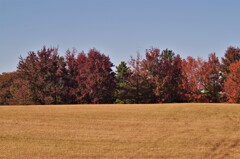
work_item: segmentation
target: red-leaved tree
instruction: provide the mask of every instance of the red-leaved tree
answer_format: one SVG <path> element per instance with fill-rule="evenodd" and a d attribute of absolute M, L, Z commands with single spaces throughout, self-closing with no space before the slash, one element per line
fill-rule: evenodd
<path fill-rule="evenodd" d="M 78 55 L 76 60 L 77 64 L 77 73 L 76 80 L 78 83 L 78 88 L 77 95 L 78 95 L 77 99 L 79 103 L 92 103 L 96 104 L 107 103 L 113 103 L 114 101 L 115 79 L 115 75 L 113 71 L 112 70 L 113 65 L 110 60 L 108 56 L 106 56 L 95 49 L 91 49 L 88 53 L 87 55 L 83 52 L 79 54 Z"/>
<path fill-rule="evenodd" d="M 224 84 L 224 89 L 227 95 L 228 101 L 228 102 L 233 103 L 240 103 L 240 61 L 231 64 L 229 68 L 229 73 Z"/>
<path fill-rule="evenodd" d="M 73 51 L 67 50 L 65 58 L 66 63 L 67 73 L 66 75 L 68 80 L 66 84 L 66 89 L 68 93 L 68 103 L 71 104 L 75 104 L 79 103 L 78 100 L 78 96 L 80 96 L 80 91 L 78 85 L 77 79 L 78 73 L 78 66 L 76 58 L 77 50 L 75 49 L 71 50 Z"/>
<path fill-rule="evenodd" d="M 66 65 L 65 61 L 63 57 L 58 55 L 58 50 L 54 48 L 48 48 L 45 47 L 36 53 L 34 52 L 29 52 L 28 56 L 25 58 L 20 57 L 20 59 L 17 72 L 19 77 L 23 80 L 27 82 L 30 90 L 31 97 L 31 101 L 35 104 L 55 104 L 66 103 L 68 96 L 66 89 L 66 81 L 67 83 L 66 74 L 67 74 Z"/>
<path fill-rule="evenodd" d="M 238 48 L 233 47 L 229 47 L 226 51 L 223 58 L 222 59 L 222 71 L 224 75 L 224 76 L 228 76 L 226 75 L 230 72 L 230 68 L 229 68 L 231 64 L 236 62 L 240 60 L 240 48 L 236 47 Z"/>
<path fill-rule="evenodd" d="M 200 102 L 203 96 L 201 91 L 203 90 L 203 86 L 201 80 L 201 75 L 200 75 L 203 63 L 203 60 L 199 58 L 196 59 L 190 56 L 185 59 L 183 59 L 182 64 L 182 76 L 183 74 L 182 82 L 182 86 L 181 84 L 182 90 L 182 97 L 184 101 L 189 102 Z"/>
<path fill-rule="evenodd" d="M 167 49 L 162 51 L 160 54 L 160 50 L 156 48 L 151 48 L 153 49 L 146 50 L 146 57 L 147 58 L 142 61 L 143 71 L 147 76 L 153 89 L 153 91 L 155 95 L 156 101 L 161 102 L 180 102 L 182 101 L 181 96 L 181 85 L 182 71 L 181 66 L 182 60 L 180 56 L 179 55 L 175 55 L 172 51 Z"/>
<path fill-rule="evenodd" d="M 12 93 L 13 91 L 14 86 L 13 88 L 14 80 L 15 80 L 17 76 L 16 77 L 16 72 L 11 72 L 13 73 L 6 73 L 0 74 L 0 105 L 4 105 L 11 104 L 12 99 L 13 95 Z"/>

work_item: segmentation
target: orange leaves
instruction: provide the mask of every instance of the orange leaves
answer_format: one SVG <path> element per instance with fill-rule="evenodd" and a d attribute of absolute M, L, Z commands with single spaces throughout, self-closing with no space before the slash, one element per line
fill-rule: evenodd
<path fill-rule="evenodd" d="M 182 80 L 182 84 L 181 86 L 183 90 L 182 94 L 182 98 L 186 101 L 191 102 L 195 102 L 199 101 L 202 97 L 201 91 L 203 88 L 201 81 L 201 71 L 203 63 L 203 60 L 199 58 L 197 59 L 192 58 L 194 57 L 187 57 L 187 59 L 184 59 L 182 63 L 182 72 L 183 76 Z"/>
<path fill-rule="evenodd" d="M 239 103 L 240 101 L 240 61 L 237 62 L 230 65 L 229 70 L 230 71 L 228 75 L 224 84 L 224 89 L 228 96 L 228 102 L 233 103 Z"/>
<path fill-rule="evenodd" d="M 223 73 L 227 74 L 228 73 L 230 72 L 229 67 L 231 64 L 236 62 L 240 60 L 240 48 L 236 47 L 238 48 L 233 47 L 229 47 L 226 51 L 226 52 L 223 58 L 222 59 L 222 69 Z"/>

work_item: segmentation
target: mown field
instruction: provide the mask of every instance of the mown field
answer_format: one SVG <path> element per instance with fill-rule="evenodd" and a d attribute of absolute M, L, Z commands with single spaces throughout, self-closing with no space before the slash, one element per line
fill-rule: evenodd
<path fill-rule="evenodd" d="M 78 158 L 83 159 L 87 158 L 92 159 L 112 159 L 116 158 L 123 159 L 136 159 L 183 158 L 240 158 L 240 105 L 214 104 L 166 104 L 162 105 L 93 105 L 71 106 L 6 106 L 0 107 L 0 158 L 8 159 L 45 158 Z"/>

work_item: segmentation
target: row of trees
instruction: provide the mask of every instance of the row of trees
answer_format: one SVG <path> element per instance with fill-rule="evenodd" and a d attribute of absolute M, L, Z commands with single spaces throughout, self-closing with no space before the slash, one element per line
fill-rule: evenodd
<path fill-rule="evenodd" d="M 4 73 L 0 75 L 0 105 L 21 104 L 62 104 L 95 103 L 161 103 L 184 102 L 225 102 L 240 103 L 240 48 L 229 47 L 220 62 L 215 53 L 210 53 L 207 61 L 200 58 L 187 57 L 183 59 L 172 51 L 167 49 L 161 52 L 158 48 L 147 49 L 144 59 L 138 53 L 135 59 L 131 57 L 129 63 L 121 62 L 116 68 L 115 73 L 112 69 L 113 65 L 109 58 L 95 49 L 91 49 L 88 53 L 81 52 L 79 53 L 75 50 L 67 51 L 65 57 L 59 55 L 57 48 L 44 48 L 37 52 L 29 52 L 26 58 L 21 57 L 16 72 Z"/>

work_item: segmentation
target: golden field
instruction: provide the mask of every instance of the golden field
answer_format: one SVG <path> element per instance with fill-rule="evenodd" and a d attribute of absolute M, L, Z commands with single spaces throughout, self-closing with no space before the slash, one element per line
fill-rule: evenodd
<path fill-rule="evenodd" d="M 70 159 L 76 158 L 85 159 L 145 159 L 176 158 L 240 158 L 240 105 L 216 104 L 161 104 L 157 105 L 90 105 L 68 106 L 0 106 L 0 159 L 52 158 L 59 159 L 59 158 Z"/>

